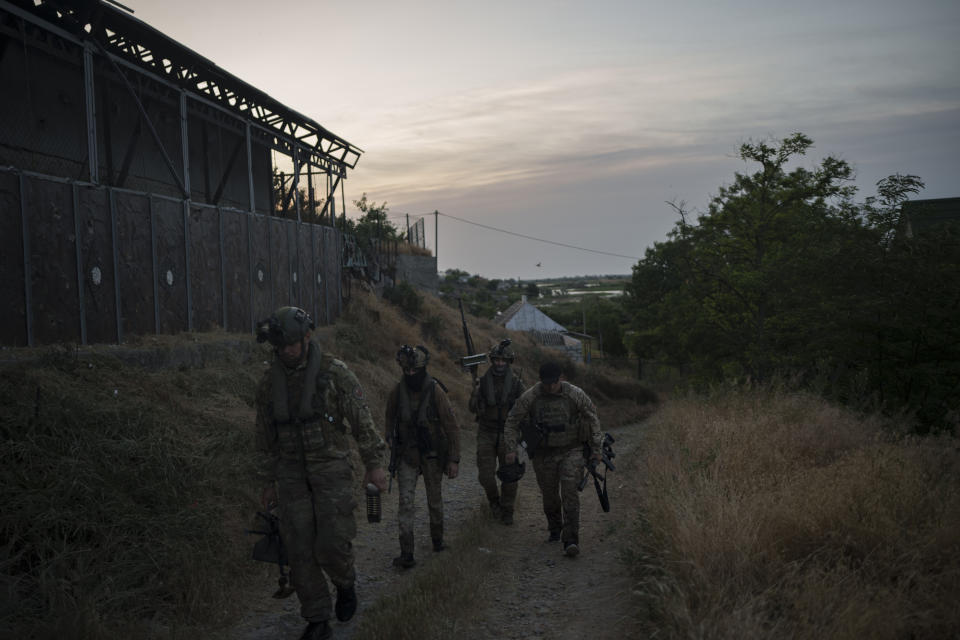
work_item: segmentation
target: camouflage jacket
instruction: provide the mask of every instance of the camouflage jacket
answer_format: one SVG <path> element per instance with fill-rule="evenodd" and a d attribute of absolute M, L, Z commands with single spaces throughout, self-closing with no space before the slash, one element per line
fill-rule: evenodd
<path fill-rule="evenodd" d="M 347 458 L 351 450 L 351 437 L 355 440 L 362 460 L 368 470 L 385 466 L 386 445 L 375 425 L 365 400 L 363 389 L 356 377 L 343 362 L 326 353 L 322 353 L 317 345 L 310 342 L 307 362 L 293 370 L 287 369 L 276 359 L 259 384 L 256 399 L 256 447 L 260 454 L 258 468 L 262 479 L 271 480 L 281 475 L 302 475 L 305 462 Z M 311 378 L 310 363 L 313 357 L 319 360 L 315 363 L 315 391 L 310 395 L 304 395 L 304 383 Z M 286 385 L 286 402 L 277 384 Z M 302 406 L 305 398 L 309 398 L 309 407 Z"/>
<path fill-rule="evenodd" d="M 524 387 L 521 371 L 509 366 L 504 376 L 497 376 L 493 374 L 493 368 L 490 366 L 474 387 L 468 405 L 469 410 L 475 414 L 480 427 L 489 430 L 501 430 L 510 410 L 514 403 L 524 391 Z"/>
<path fill-rule="evenodd" d="M 601 451 L 603 435 L 601 432 L 599 418 L 594 403 L 582 389 L 563 380 L 559 395 L 565 397 L 569 403 L 573 426 L 577 429 L 577 442 L 589 445 L 592 455 Z M 536 412 L 539 399 L 546 394 L 542 383 L 538 382 L 522 394 L 509 413 L 504 428 L 504 439 L 507 451 L 514 451 L 521 437 L 520 424 L 526 419 L 532 424 L 537 423 Z"/>

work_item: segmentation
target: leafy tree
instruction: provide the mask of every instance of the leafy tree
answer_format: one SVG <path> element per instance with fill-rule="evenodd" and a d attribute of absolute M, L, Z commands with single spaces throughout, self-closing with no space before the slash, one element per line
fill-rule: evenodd
<path fill-rule="evenodd" d="M 737 173 L 731 185 L 722 188 L 695 225 L 688 222 L 688 213 L 679 207 L 680 219 L 666 244 L 656 245 L 635 268 L 632 291 L 638 313 L 645 313 L 640 307 L 652 293 L 657 297 L 656 322 L 639 328 L 641 348 L 668 349 L 670 357 L 698 364 L 706 375 L 735 374 L 762 380 L 794 359 L 807 357 L 810 353 L 796 349 L 818 336 L 809 316 L 823 306 L 811 269 L 822 269 L 835 262 L 839 249 L 834 241 L 842 221 L 831 201 L 844 201 L 853 193 L 846 184 L 853 174 L 847 162 L 829 157 L 813 170 L 798 167 L 788 172 L 787 165 L 794 157 L 805 154 L 813 142 L 802 134 L 793 134 L 775 146 L 764 142 L 742 144 L 739 155 L 745 161 L 759 163 L 759 170 L 751 174 Z M 657 332 L 664 340 L 649 343 Z M 668 309 L 682 312 L 669 318 Z"/>
<path fill-rule="evenodd" d="M 354 205 L 362 214 L 356 222 L 347 220 L 347 231 L 355 234 L 362 244 L 369 244 L 373 239 L 382 240 L 395 240 L 402 239 L 402 235 L 394 225 L 387 218 L 388 207 L 386 202 L 379 204 L 367 200 L 367 195 L 364 191 L 361 198 L 353 201 Z"/>
<path fill-rule="evenodd" d="M 776 143 L 750 143 L 740 146 L 740 158 L 759 167 L 752 173 L 737 173 L 731 185 L 723 187 L 695 223 L 683 204 L 674 207 L 681 217 L 664 242 L 655 244 L 635 266 L 624 302 L 632 318 L 632 346 L 641 357 L 662 358 L 689 365 L 699 379 L 709 381 L 733 375 L 765 380 L 777 373 L 799 374 L 825 392 L 843 400 L 859 402 L 872 399 L 882 407 L 912 409 L 925 425 L 956 424 L 960 393 L 960 230 L 954 227 L 906 238 L 901 219 L 902 202 L 924 187 L 918 176 L 896 174 L 877 183 L 878 195 L 855 205 L 849 164 L 829 156 L 811 169 L 790 166 L 813 145 L 804 134 L 795 134 Z"/>

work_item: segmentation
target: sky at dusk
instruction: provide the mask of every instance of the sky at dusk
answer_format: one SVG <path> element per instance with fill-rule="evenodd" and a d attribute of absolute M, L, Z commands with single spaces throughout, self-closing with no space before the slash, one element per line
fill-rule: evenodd
<path fill-rule="evenodd" d="M 897 172 L 919 175 L 928 185 L 919 198 L 960 197 L 960 2 L 952 0 L 905 3 L 884 0 L 656 2 L 637 1 L 380 1 L 126 0 L 136 16 L 365 151 L 345 182 L 349 216 L 358 215 L 351 203 L 365 193 L 372 202 L 386 202 L 397 225 L 428 212 L 427 245 L 437 251 L 439 269 L 457 268 L 492 278 L 542 278 L 594 274 L 627 274 L 652 243 L 663 240 L 678 218 L 668 201 L 703 211 L 720 186 L 732 182 L 734 172 L 754 170 L 735 157 L 739 144 L 804 132 L 816 143 L 802 163 L 809 167 L 829 154 L 849 161 L 857 171 L 858 201 L 873 193 L 878 179 Z M 479 225 L 591 250 L 585 251 L 506 234 Z M 433 211 L 439 211 L 439 237 L 435 238 Z"/>

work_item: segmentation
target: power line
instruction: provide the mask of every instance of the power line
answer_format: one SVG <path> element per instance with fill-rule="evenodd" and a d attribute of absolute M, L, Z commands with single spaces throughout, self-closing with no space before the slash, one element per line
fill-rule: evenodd
<path fill-rule="evenodd" d="M 438 212 L 439 215 L 465 223 L 506 234 L 553 245 L 594 253 L 599 254 L 635 260 L 641 260 L 638 257 L 591 249 L 544 239 L 531 236 L 487 225 L 462 218 L 441 212 Z"/>

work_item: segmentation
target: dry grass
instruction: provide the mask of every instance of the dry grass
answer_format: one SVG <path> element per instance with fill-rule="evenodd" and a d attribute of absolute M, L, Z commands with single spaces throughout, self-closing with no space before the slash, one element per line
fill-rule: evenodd
<path fill-rule="evenodd" d="M 710 399 L 690 397 L 667 403 L 655 418 L 635 472 L 642 481 L 641 540 L 634 552 L 641 590 L 647 599 L 651 628 L 660 638 L 946 638 L 960 634 L 960 613 L 954 605 L 960 593 L 960 449 L 954 437 L 922 440 L 897 436 L 881 418 L 861 418 L 810 396 L 753 390 L 730 393 Z"/>
<path fill-rule="evenodd" d="M 72 348 L 68 346 L 5 353 L 6 367 L 0 371 L 0 501 L 0 637 L 65 638 L 172 637 L 176 629 L 223 622 L 236 614 L 237 592 L 225 585 L 242 585 L 263 572 L 248 556 L 252 540 L 243 534 L 257 505 L 252 467 L 253 395 L 270 353 L 247 335 L 216 333 L 146 338 L 129 347 Z M 357 292 L 338 325 L 318 328 L 315 336 L 322 347 L 345 360 L 363 383 L 375 420 L 382 420 L 388 391 L 401 377 L 394 358 L 400 344 L 424 344 L 431 352 L 430 372 L 446 385 L 465 431 L 473 427 L 465 411 L 472 380 L 455 362 L 465 352 L 459 312 L 427 295 L 420 318 L 413 319 L 368 292 Z M 508 335 L 515 341 L 526 383 L 534 383 L 540 363 L 550 356 L 521 334 L 512 334 L 484 320 L 468 318 L 477 349 L 485 351 Z M 591 393 L 601 394 L 620 409 L 609 416 L 611 426 L 646 410 L 649 398 L 640 388 L 626 382 L 620 399 L 606 373 L 587 376 L 571 371 Z M 446 593 L 450 580 L 439 576 L 433 588 Z"/>
<path fill-rule="evenodd" d="M 4 594 L 0 625 L 16 637 L 111 638 L 135 620 L 216 620 L 230 614 L 233 605 L 221 585 L 247 570 L 239 542 L 242 525 L 228 525 L 246 498 L 236 487 L 243 486 L 249 466 L 250 434 L 223 417 L 241 406 L 238 397 L 252 394 L 254 375 L 237 361 L 218 368 L 154 373 L 125 365 L 100 351 L 81 359 L 69 351 L 51 350 L 38 364 L 23 363 L 0 373 L 2 404 L 0 459 L 2 510 L 0 514 L 0 577 Z"/>

